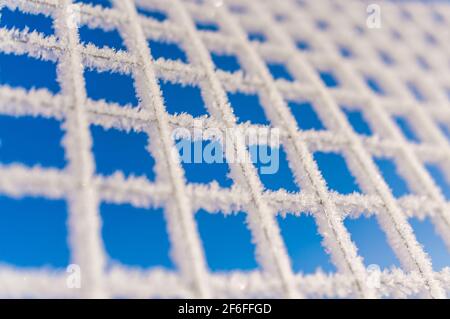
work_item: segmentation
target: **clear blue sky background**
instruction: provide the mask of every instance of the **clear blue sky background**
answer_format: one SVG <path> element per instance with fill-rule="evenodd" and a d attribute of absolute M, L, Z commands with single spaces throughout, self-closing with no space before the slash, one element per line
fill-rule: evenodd
<path fill-rule="evenodd" d="M 50 200 L 43 198 L 28 198 L 18 199 L 0 195 L 0 262 L 21 267 L 64 267 L 71 261 L 67 241 L 67 203 L 63 200 Z M 139 209 L 126 204 L 122 205 L 102 203 L 99 208 L 103 222 L 102 235 L 106 249 L 111 261 L 145 268 L 157 266 L 175 269 L 169 254 L 170 246 L 162 208 L 154 209 Z M 67 163 L 61 143 L 63 135 L 60 122 L 53 119 L 22 117 L 17 118 L 0 115 L 0 163 L 4 165 L 19 163 L 30 167 L 37 165 L 48 168 L 64 169 Z M 209 266 L 213 271 L 250 270 L 257 268 L 251 237 L 245 223 L 245 211 L 226 217 L 221 214 L 210 214 L 202 210 L 195 215 Z M 151 181 L 156 180 L 153 170 L 154 160 L 145 149 L 149 137 L 142 133 L 132 132 L 128 134 L 117 130 L 106 130 L 98 126 L 91 126 L 94 144 L 93 149 L 97 173 L 107 176 L 120 169 L 125 175 L 145 176 Z M 312 273 L 319 267 L 327 272 L 335 270 L 324 250 L 313 218 L 305 213 L 299 217 L 288 213 L 287 218 L 277 217 L 295 272 Z M 0 53 L 0 84 L 28 89 L 44 87 L 56 95 L 60 90 L 56 77 L 56 64 L 26 57 Z M 375 263 L 383 267 L 399 264 L 374 217 L 344 221 L 367 265 Z M 138 105 L 131 77 L 109 73 L 99 73 L 94 70 L 86 70 L 85 75 L 88 97 L 95 100 L 103 99 L 123 105 L 129 103 L 134 106 Z M 317 152 L 314 156 L 330 188 L 343 194 L 360 191 L 340 154 Z M 195 116 L 207 114 L 198 88 L 161 83 L 168 113 L 186 112 Z M 441 239 L 436 235 L 429 220 L 421 221 L 412 218 L 411 223 L 419 240 L 430 254 L 436 270 L 450 265 L 450 258 Z M 240 123 L 247 121 L 259 124 L 271 124 L 259 103 L 259 96 L 234 93 L 228 96 Z M 188 182 L 207 183 L 215 180 L 223 187 L 230 187 L 233 183 L 227 176 L 228 168 L 227 164 L 183 164 Z M 40 16 L 26 15 L 3 9 L 0 26 L 35 29 L 48 35 L 54 33 L 51 19 Z M 262 182 L 268 190 L 284 189 L 296 193 L 301 189 L 295 184 L 283 149 L 280 149 L 280 170 L 275 175 L 261 175 Z M 288 102 L 300 129 L 326 130 L 310 103 Z M 80 31 L 81 41 L 125 50 L 119 33 L 83 27 Z M 410 192 L 405 182 L 396 172 L 395 163 L 389 159 L 375 159 L 397 198 Z M 178 45 L 148 42 L 156 58 L 161 57 L 188 62 L 184 51 Z M 367 136 L 373 133 L 362 112 L 348 110 L 342 107 L 356 132 Z M 212 54 L 217 68 L 232 72 L 241 69 L 237 57 Z M 428 169 L 449 200 L 450 188 L 438 167 L 429 165 Z M 275 79 L 292 80 L 292 76 L 283 64 L 267 63 Z M 405 118 L 395 118 L 408 140 L 421 141 Z M 332 73 L 324 70 L 319 74 L 328 86 L 339 86 Z M 168 18 L 163 12 L 140 11 L 161 21 Z M 199 24 L 197 28 L 217 31 L 217 26 Z M 260 36 L 251 34 L 251 38 L 262 40 Z M 255 163 L 259 168 L 263 163 Z"/>

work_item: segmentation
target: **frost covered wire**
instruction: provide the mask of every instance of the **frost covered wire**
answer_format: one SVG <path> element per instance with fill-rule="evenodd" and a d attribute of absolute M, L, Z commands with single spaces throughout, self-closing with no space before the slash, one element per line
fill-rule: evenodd
<path fill-rule="evenodd" d="M 42 297 L 320 297 L 422 297 L 445 298 L 450 289 L 450 268 L 435 273 L 425 250 L 419 245 L 407 219 L 429 217 L 450 250 L 450 204 L 423 165 L 431 162 L 439 164 L 450 181 L 450 143 L 436 124 L 450 126 L 449 73 L 440 71 L 447 66 L 450 53 L 450 5 L 443 3 L 426 4 L 410 2 L 382 3 L 382 31 L 366 28 L 366 3 L 358 1 L 276 1 L 115 0 L 111 9 L 65 0 L 0 0 L 0 6 L 50 16 L 54 19 L 55 37 L 33 32 L 0 28 L 0 51 L 57 62 L 61 93 L 54 95 L 46 89 L 30 90 L 0 86 L 0 113 L 13 116 L 40 115 L 64 121 L 64 145 L 69 164 L 66 170 L 28 168 L 20 164 L 0 165 L 0 193 L 13 197 L 36 196 L 68 200 L 71 260 L 83 269 L 82 290 L 67 289 L 64 273 L 42 269 L 24 270 L 8 266 L 0 267 L 0 296 L 11 297 L 37 296 Z M 178 128 L 193 129 L 193 117 L 187 114 L 169 115 L 166 110 L 157 79 L 200 86 L 210 116 L 203 123 L 205 128 L 249 127 L 250 123 L 238 125 L 225 92 L 238 91 L 258 93 L 271 125 L 280 129 L 281 141 L 286 150 L 289 163 L 302 192 L 295 194 L 282 191 L 265 192 L 254 167 L 248 163 L 229 164 L 234 186 L 224 190 L 216 184 L 206 185 L 187 184 L 180 164 L 175 158 L 171 130 Z M 136 207 L 164 206 L 176 272 L 157 269 L 140 270 L 117 265 L 107 268 L 100 230 L 99 202 L 128 203 Z M 219 211 L 224 214 L 245 211 L 261 269 L 253 272 L 212 273 L 208 270 L 194 217 L 195 212 L 202 208 L 213 213 Z M 156 180 L 153 184 L 145 178 L 125 177 L 120 173 L 105 177 L 96 175 L 91 148 L 90 124 L 127 131 L 131 129 L 148 134 L 150 142 L 147 148 L 156 161 Z M 308 275 L 294 273 L 275 218 L 278 213 L 300 215 L 305 212 L 312 214 L 338 272 L 334 274 L 317 273 Z M 343 223 L 345 217 L 358 217 L 363 214 L 375 216 L 402 264 L 402 269 L 383 270 L 378 288 L 367 285 L 368 273 Z M 133 76 L 139 103 L 137 108 L 87 98 L 83 74 L 83 68 L 117 72 Z M 335 151 L 343 154 L 364 193 L 345 195 L 330 192 L 312 156 L 315 151 Z M 127 49 L 122 51 L 80 44 L 77 27 L 73 20 L 74 12 L 82 25 L 119 30 Z M 372 156 L 388 156 L 394 159 L 414 194 L 396 199 L 374 163 Z M 285 101 L 310 100 L 315 106 L 328 131 L 303 131 L 299 129 Z M 153 58 L 147 39 L 178 41 L 186 51 L 189 64 Z M 355 133 L 342 111 L 340 105 L 362 108 L 376 135 L 364 138 Z M 215 69 L 208 51 L 236 53 L 245 72 L 227 73 Z M 392 119 L 392 115 L 407 115 L 415 131 L 420 133 L 421 143 L 409 143 Z M 293 75 L 294 82 L 273 79 L 266 65 L 266 60 L 285 63 Z M 326 68 L 339 76 L 340 86 L 331 90 L 322 83 L 315 70 Z M 167 12 L 170 19 L 161 22 L 139 15 L 136 6 L 154 8 Z M 373 75 L 389 91 L 385 97 L 373 93 L 364 82 L 367 75 Z M 196 31 L 194 19 L 212 20 L 219 25 L 220 32 Z M 265 43 L 250 42 L 246 34 L 257 29 L 268 37 Z M 418 102 L 404 85 L 412 80 L 426 100 Z M 377 52 L 382 49 L 397 62 L 388 66 L 381 62 Z M 294 42 L 307 38 L 311 51 L 299 51 Z M 343 58 L 337 50 L 342 45 L 352 52 L 352 59 Z M 430 57 L 425 68 L 417 63 L 417 56 Z M 417 41 L 417 34 L 432 34 L 433 40 Z M 246 152 L 246 145 L 237 140 L 232 148 Z M 400 45 L 389 45 L 394 40 Z"/>
<path fill-rule="evenodd" d="M 307 75 L 314 79 L 324 101 L 323 106 L 328 108 L 328 112 L 324 111 L 324 115 L 328 116 L 332 115 L 332 119 L 325 119 L 326 122 L 337 121 L 336 129 L 347 135 L 350 146 L 344 152 L 350 165 L 354 163 L 352 166 L 354 174 L 358 177 L 362 176 L 360 183 L 365 191 L 368 193 L 374 192 L 384 200 L 386 208 L 377 214 L 378 221 L 383 228 L 394 249 L 397 253 L 405 268 L 419 271 L 426 279 L 427 284 L 429 283 L 432 296 L 441 297 L 445 296 L 443 289 L 436 284 L 432 274 L 431 265 L 413 236 L 409 225 L 406 220 L 406 216 L 403 215 L 396 206 L 394 198 L 385 184 L 379 178 L 377 182 L 377 170 L 371 159 L 364 150 L 359 140 L 353 132 L 336 103 L 329 95 L 325 87 L 311 69 L 306 65 L 302 65 L 304 61 L 298 60 L 298 68 L 308 71 Z M 265 25 L 267 26 L 271 19 L 267 17 Z M 271 30 L 274 31 L 275 26 L 271 25 Z M 285 46 L 289 46 L 289 42 L 285 41 Z M 326 61 L 332 65 L 338 65 L 335 63 Z M 284 34 L 275 31 L 274 34 Z M 332 238 L 330 242 L 336 242 Z M 344 248 L 349 245 L 343 244 Z M 366 87 L 361 87 L 358 89 L 363 89 Z M 364 169 L 364 173 L 359 171 Z M 319 220 L 319 229 L 321 224 Z M 254 9 L 258 9 L 257 5 Z"/>
<path fill-rule="evenodd" d="M 122 27 L 123 37 L 131 53 L 135 55 L 137 60 L 143 66 L 142 71 L 136 69 L 134 74 L 137 88 L 144 108 L 151 108 L 151 112 L 155 114 L 156 129 L 150 130 L 155 136 L 158 144 L 153 145 L 153 151 L 156 160 L 167 165 L 158 165 L 159 176 L 168 175 L 164 178 L 169 182 L 175 198 L 173 204 L 166 203 L 166 214 L 169 225 L 169 231 L 174 247 L 175 260 L 179 264 L 181 272 L 193 286 L 194 294 L 201 297 L 208 297 L 207 275 L 205 258 L 202 250 L 198 233 L 193 217 L 192 205 L 186 192 L 186 187 L 182 170 L 180 164 L 173 156 L 174 143 L 172 139 L 161 91 L 160 91 L 155 74 L 149 59 L 150 55 L 146 39 L 141 26 L 138 22 L 138 14 L 133 3 L 116 0 L 114 5 L 123 10 L 130 20 L 128 24 Z"/>

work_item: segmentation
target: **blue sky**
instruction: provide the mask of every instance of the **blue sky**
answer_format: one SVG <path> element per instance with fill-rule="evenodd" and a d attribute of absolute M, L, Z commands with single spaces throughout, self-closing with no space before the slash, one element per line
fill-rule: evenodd
<path fill-rule="evenodd" d="M 67 242 L 67 203 L 63 200 L 50 200 L 43 198 L 13 198 L 0 195 L 0 262 L 21 267 L 48 267 L 61 268 L 70 263 L 70 254 Z M 170 247 L 163 207 L 152 209 L 136 208 L 127 204 L 121 205 L 102 203 L 99 208 L 103 223 L 102 232 L 105 248 L 111 261 L 144 268 L 159 266 L 171 269 L 177 269 L 170 257 Z M 68 164 L 60 141 L 64 134 L 59 120 L 39 117 L 13 117 L 0 115 L 0 164 L 5 165 L 20 163 L 29 167 L 37 165 L 47 168 L 63 169 Z M 245 221 L 245 212 L 238 212 L 234 215 L 213 214 L 200 210 L 195 217 L 209 267 L 212 271 L 251 270 L 258 268 L 254 254 L 254 245 Z M 144 176 L 151 182 L 155 181 L 154 160 L 146 150 L 149 136 L 134 131 L 127 133 L 114 129 L 106 130 L 98 126 L 91 126 L 90 130 L 93 137 L 93 152 L 97 174 L 108 176 L 119 169 L 126 176 Z M 286 218 L 276 217 L 295 272 L 312 273 L 318 268 L 331 273 L 335 270 L 322 246 L 313 217 L 307 214 L 296 216 L 288 214 Z M 0 53 L 0 84 L 27 89 L 44 88 L 57 95 L 60 91 L 56 76 L 56 64 L 26 57 Z M 384 268 L 399 264 L 374 217 L 361 217 L 355 220 L 348 219 L 344 222 L 367 265 L 375 263 Z M 85 74 L 87 95 L 92 99 L 138 106 L 132 78 L 124 75 L 86 70 Z M 341 154 L 317 152 L 314 156 L 330 189 L 345 194 L 360 191 Z M 169 114 L 186 112 L 194 116 L 208 114 L 198 87 L 183 87 L 177 84 L 160 82 Z M 420 242 L 430 254 L 436 270 L 450 265 L 450 258 L 441 239 L 437 237 L 429 220 L 421 221 L 412 218 L 411 223 Z M 262 108 L 257 94 L 251 95 L 235 92 L 228 95 L 239 122 L 249 121 L 255 124 L 271 124 Z M 185 164 L 183 166 L 187 180 L 192 183 L 208 183 L 216 180 L 221 187 L 230 187 L 233 183 L 227 176 L 228 164 Z M 53 33 L 52 23 L 50 18 L 13 13 L 4 8 L 0 22 L 0 26 L 36 29 L 48 35 Z M 291 192 L 298 192 L 302 189 L 295 182 L 282 147 L 279 154 L 279 171 L 273 175 L 261 175 L 261 181 L 267 190 L 285 189 Z M 300 129 L 327 130 L 311 103 L 287 101 Z M 390 159 L 377 159 L 376 163 L 396 197 L 410 194 L 408 186 L 396 170 L 395 163 Z M 85 28 L 80 33 L 82 42 L 125 50 L 119 33 Z M 189 62 L 180 45 L 149 42 L 156 58 L 161 57 Z M 362 112 L 348 109 L 343 105 L 343 110 L 357 133 L 370 136 L 373 132 Z M 242 69 L 236 56 L 224 56 L 213 54 L 213 60 L 219 69 L 232 72 Z M 446 198 L 450 199 L 450 187 L 438 166 L 426 165 L 428 170 L 442 190 Z M 292 81 L 292 76 L 283 64 L 267 63 L 274 78 Z M 414 142 L 421 141 L 405 118 L 394 118 L 407 138 Z M 340 85 L 332 75 L 322 71 L 321 76 L 328 86 Z M 164 13 L 147 12 L 144 13 L 164 21 Z M 200 28 L 214 29 L 213 25 Z M 263 163 L 256 163 L 258 169 Z"/>

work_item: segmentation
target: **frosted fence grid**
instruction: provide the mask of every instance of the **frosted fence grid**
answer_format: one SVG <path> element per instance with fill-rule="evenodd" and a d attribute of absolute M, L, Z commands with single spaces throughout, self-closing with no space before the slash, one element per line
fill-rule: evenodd
<path fill-rule="evenodd" d="M 82 288 L 67 289 L 67 272 L 44 269 L 21 269 L 8 264 L 0 267 L 0 297 L 208 297 L 357 298 L 406 297 L 445 298 L 450 289 L 450 268 L 434 271 L 428 254 L 419 243 L 407 219 L 411 217 L 429 218 L 450 250 L 450 204 L 425 167 L 425 163 L 436 163 L 450 181 L 450 143 L 441 127 L 450 128 L 450 9 L 449 2 L 404 2 L 372 1 L 381 7 L 381 29 L 366 27 L 368 1 L 338 1 L 250 0 L 246 1 L 114 0 L 111 8 L 61 0 L 0 0 L 0 7 L 53 17 L 55 36 L 22 30 L 0 29 L 0 51 L 56 62 L 61 93 L 53 94 L 45 89 L 29 90 L 0 85 L 0 114 L 13 116 L 39 115 L 64 121 L 64 146 L 68 164 L 64 170 L 29 167 L 18 164 L 0 165 L 0 194 L 13 197 L 35 196 L 68 200 L 71 262 L 82 269 Z M 233 186 L 227 190 L 215 185 L 203 186 L 187 183 L 180 163 L 171 160 L 174 144 L 170 133 L 177 128 L 192 129 L 193 117 L 187 114 L 171 115 L 166 110 L 157 79 L 200 86 L 208 113 L 204 126 L 225 129 L 249 124 L 238 124 L 227 97 L 227 91 L 258 92 L 271 125 L 280 130 L 280 138 L 301 193 L 265 192 L 252 163 L 229 163 Z M 128 203 L 138 207 L 163 206 L 176 270 L 136 269 L 118 265 L 107 267 L 100 228 L 99 202 Z M 193 213 L 202 208 L 211 212 L 233 213 L 237 210 L 246 212 L 260 268 L 252 272 L 213 273 L 208 269 Z M 150 135 L 149 149 L 156 162 L 156 182 L 116 175 L 106 177 L 95 175 L 89 124 L 127 131 L 131 129 Z M 337 272 L 333 274 L 318 273 L 306 275 L 294 273 L 275 218 L 277 213 L 300 214 L 306 211 L 312 214 Z M 345 217 L 363 215 L 375 215 L 402 267 L 382 270 L 379 285 L 368 285 L 370 273 L 343 223 Z M 83 76 L 83 68 L 114 71 L 132 76 L 139 103 L 137 109 L 88 99 Z M 333 151 L 343 154 L 363 193 L 342 195 L 329 190 L 312 155 L 315 151 Z M 78 29 L 80 25 L 118 30 L 125 43 L 126 52 L 80 44 Z M 396 199 L 373 161 L 374 155 L 393 158 L 414 194 Z M 312 102 L 327 131 L 301 131 L 286 103 L 286 99 Z M 177 41 L 185 48 L 189 64 L 153 58 L 148 39 Z M 363 111 L 376 133 L 372 137 L 356 134 L 343 112 L 342 105 Z M 209 51 L 238 54 L 246 73 L 215 70 Z M 267 60 L 285 62 L 295 81 L 274 80 L 265 64 Z M 422 139 L 418 144 L 407 141 L 392 116 L 405 116 Z M 138 14 L 137 7 L 166 11 L 170 18 L 163 22 Z M 339 78 L 339 86 L 331 89 L 319 78 L 319 69 L 326 69 Z M 213 20 L 222 32 L 197 31 L 195 19 Z M 246 33 L 256 31 L 266 34 L 267 42 L 250 41 Z M 394 64 L 383 63 L 378 54 L 380 47 L 396 60 Z M 298 40 L 306 40 L 313 50 L 298 50 Z M 427 57 L 428 68 L 417 63 L 417 56 Z M 339 51 L 343 46 L 353 57 L 347 58 Z M 236 142 L 232 147 L 245 151 L 246 145 Z M 416 91 L 412 92 L 405 83 L 412 83 Z"/>

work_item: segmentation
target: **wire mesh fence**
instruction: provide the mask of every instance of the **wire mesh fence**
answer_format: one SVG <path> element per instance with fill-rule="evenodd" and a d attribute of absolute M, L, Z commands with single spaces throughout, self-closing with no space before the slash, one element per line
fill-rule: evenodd
<path fill-rule="evenodd" d="M 43 14 L 53 19 L 54 35 L 7 28 L 0 28 L 0 51 L 57 63 L 57 80 L 62 90 L 55 94 L 46 89 L 27 90 L 0 85 L 0 114 L 15 116 L 38 115 L 64 122 L 63 144 L 68 165 L 63 169 L 28 167 L 20 164 L 0 165 L 0 193 L 12 197 L 35 196 L 68 200 L 68 224 L 71 262 L 81 268 L 82 282 L 80 289 L 69 289 L 67 280 L 71 273 L 46 269 L 27 270 L 3 265 L 0 270 L 0 295 L 8 297 L 239 297 L 339 298 L 424 297 L 445 298 L 450 286 L 450 268 L 436 272 L 427 253 L 419 243 L 408 221 L 409 217 L 430 218 L 445 244 L 450 247 L 450 203 L 427 169 L 426 164 L 436 164 L 450 181 L 450 59 L 450 6 L 444 2 L 381 2 L 376 6 L 357 1 L 249 1 L 116 0 L 106 7 L 63 0 L 1 0 L 0 7 L 35 14 Z M 252 163 L 230 163 L 231 188 L 187 183 L 181 163 L 173 158 L 175 144 L 171 133 L 176 128 L 193 129 L 196 118 L 188 114 L 169 114 L 160 86 L 161 80 L 200 87 L 208 115 L 201 118 L 204 126 L 221 130 L 252 125 L 238 123 L 226 93 L 241 92 L 258 94 L 271 126 L 278 129 L 299 192 L 266 191 Z M 99 207 L 101 202 L 130 204 L 136 207 L 164 207 L 175 271 L 160 269 L 135 269 L 119 265 L 109 266 L 102 241 Z M 228 214 L 243 210 L 254 241 L 259 271 L 216 273 L 209 271 L 194 216 L 199 209 Z M 89 126 L 94 124 L 107 128 L 145 133 L 150 139 L 147 149 L 155 160 L 155 181 L 116 174 L 107 177 L 96 174 Z M 333 274 L 316 273 L 307 275 L 294 272 L 275 218 L 279 213 L 300 215 L 305 212 L 312 214 L 337 272 Z M 382 270 L 375 286 L 371 280 L 374 273 L 364 263 L 343 222 L 349 216 L 355 218 L 364 214 L 375 217 L 401 264 L 401 268 Z M 133 79 L 138 106 L 120 105 L 87 97 L 84 69 L 125 74 Z M 329 189 L 313 156 L 317 151 L 334 152 L 343 156 L 363 193 L 343 195 Z M 126 47 L 121 51 L 80 43 L 79 28 L 84 25 L 105 30 L 118 30 Z M 414 194 L 396 198 L 375 162 L 376 156 L 392 159 Z M 288 101 L 310 101 L 327 129 L 323 131 L 301 130 L 288 105 Z M 186 53 L 186 63 L 154 57 L 149 40 L 178 43 Z M 236 55 L 244 70 L 232 73 L 216 69 L 210 53 Z M 375 134 L 368 136 L 359 134 L 349 121 L 343 108 L 362 112 Z M 291 76 L 291 80 L 275 79 L 268 66 L 268 61 L 284 65 Z M 141 10 L 157 10 L 168 15 L 165 20 L 141 14 Z M 231 147 L 240 152 L 248 152 L 245 142 L 235 141 Z M 219 30 L 199 30 L 197 21 L 212 24 Z M 403 130 L 405 120 L 418 141 L 411 141 Z M 370 20 L 380 10 L 379 20 Z"/>

